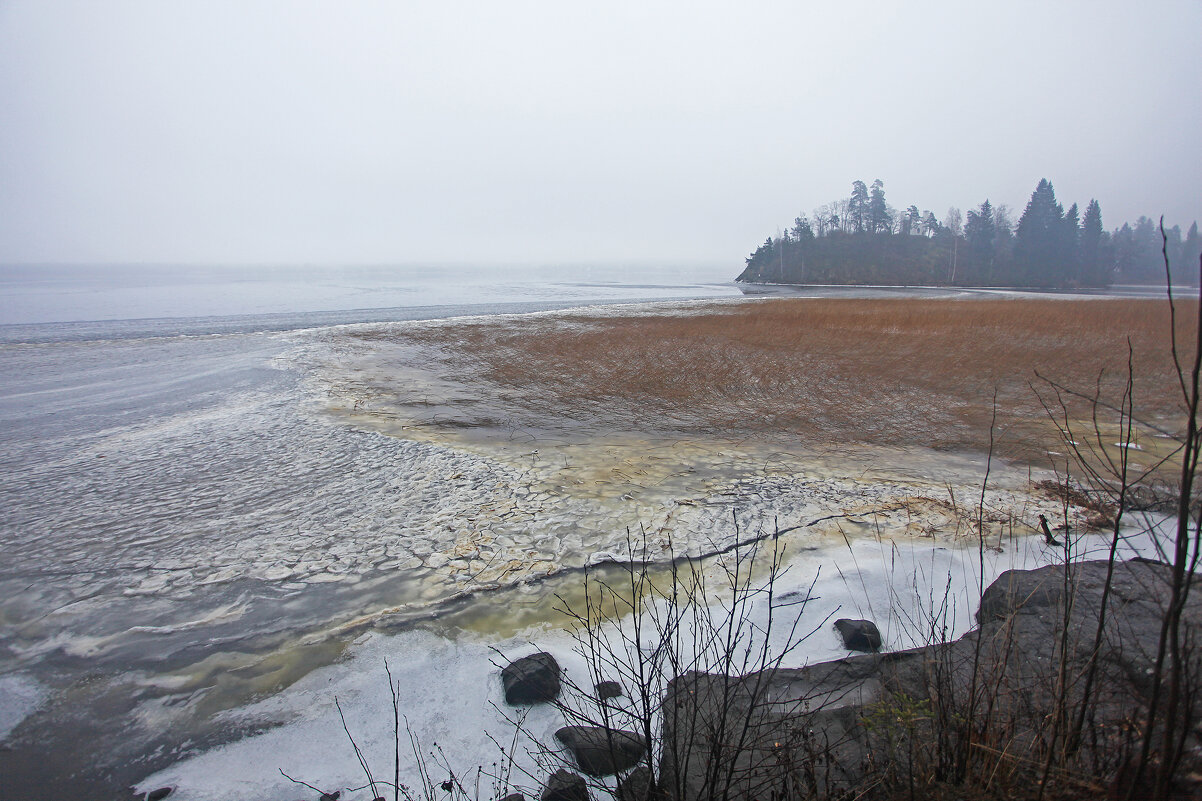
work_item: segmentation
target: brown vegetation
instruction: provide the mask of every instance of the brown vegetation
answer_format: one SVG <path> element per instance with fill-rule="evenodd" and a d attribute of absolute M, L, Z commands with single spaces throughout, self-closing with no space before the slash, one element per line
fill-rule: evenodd
<path fill-rule="evenodd" d="M 1041 459 L 1054 433 L 1031 386 L 1039 374 L 1073 387 L 1100 388 L 1103 398 L 1120 396 L 1125 382 L 1128 337 L 1135 354 L 1135 395 L 1143 414 L 1174 430 L 1183 416 L 1168 351 L 1169 313 L 1164 301 L 1008 299 L 968 300 L 777 299 L 704 308 L 693 314 L 619 317 L 572 316 L 476 322 L 407 331 L 396 336 L 411 344 L 437 345 L 444 369 L 452 376 L 491 383 L 505 398 L 506 412 L 540 428 L 555 420 L 587 420 L 619 430 L 717 432 L 740 436 L 793 434 L 812 442 L 856 442 L 958 449 L 978 449 L 988 428 L 995 390 L 999 412 L 999 452 L 1012 457 Z M 1154 452 L 1158 443 L 1150 441 L 1138 445 Z"/>

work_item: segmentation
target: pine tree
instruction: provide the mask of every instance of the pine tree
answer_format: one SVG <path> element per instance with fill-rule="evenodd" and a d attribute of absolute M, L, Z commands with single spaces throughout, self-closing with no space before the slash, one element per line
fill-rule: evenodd
<path fill-rule="evenodd" d="M 932 211 L 926 210 L 922 218 L 922 228 L 924 236 L 933 237 L 939 233 L 940 229 L 940 224 Z"/>
<path fill-rule="evenodd" d="M 868 228 L 873 233 L 889 233 L 892 228 L 892 218 L 885 200 L 883 182 L 878 178 L 872 183 L 868 208 Z"/>
<path fill-rule="evenodd" d="M 869 196 L 867 186 L 861 181 L 856 180 L 852 186 L 852 194 L 849 200 L 847 215 L 850 219 L 852 230 L 856 233 L 862 233 L 865 229 L 869 211 Z"/>
<path fill-rule="evenodd" d="M 791 232 L 794 240 L 803 244 L 813 240 L 815 238 L 814 233 L 807 219 L 803 216 L 796 217 L 794 226 Z"/>

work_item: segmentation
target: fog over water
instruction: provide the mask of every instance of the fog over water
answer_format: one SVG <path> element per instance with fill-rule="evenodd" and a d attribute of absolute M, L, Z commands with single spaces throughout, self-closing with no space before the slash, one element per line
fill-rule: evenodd
<path fill-rule="evenodd" d="M 848 192 L 852 181 L 882 179 L 897 207 L 972 209 L 985 199 L 1020 210 L 1041 177 L 1050 179 L 1065 204 L 1098 198 L 1108 227 L 1146 215 L 1186 227 L 1200 215 L 1196 187 L 1202 184 L 1200 58 L 1193 36 L 1202 26 L 1202 6 L 1192 0 L 966 4 L 941 0 L 916 7 L 886 4 L 624 2 L 602 6 L 532 2 L 387 3 L 253 2 L 158 3 L 151 0 L 8 0 L 0 10 L 0 262 L 367 263 L 423 261 L 493 263 L 667 259 L 729 263 L 731 272 L 773 228 Z"/>
<path fill-rule="evenodd" d="M 206 318 L 343 313 L 338 318 L 314 318 L 309 325 L 364 321 L 367 310 L 494 306 L 498 304 L 562 305 L 590 301 L 737 295 L 728 265 L 633 264 L 556 264 L 536 266 L 458 265 L 322 266 L 300 265 L 249 266 L 175 265 L 0 265 L 0 325 L 180 318 Z M 421 313 L 427 317 L 445 316 L 449 313 Z"/>

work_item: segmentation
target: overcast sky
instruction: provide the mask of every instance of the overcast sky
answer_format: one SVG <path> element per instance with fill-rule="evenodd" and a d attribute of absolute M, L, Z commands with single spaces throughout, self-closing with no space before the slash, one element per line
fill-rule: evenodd
<path fill-rule="evenodd" d="M 1202 214 L 1201 1 L 1176 2 L 686 2 L 458 1 L 220 2 L 0 0 L 0 262 L 362 263 L 439 261 L 518 262 L 654 260 L 740 263 L 762 240 L 801 213 L 849 193 L 852 180 L 882 178 L 891 205 L 967 209 L 987 198 L 1020 212 L 1040 176 L 1052 179 L 1061 202 L 1100 200 L 1107 228 L 1144 213 L 1186 226 Z"/>

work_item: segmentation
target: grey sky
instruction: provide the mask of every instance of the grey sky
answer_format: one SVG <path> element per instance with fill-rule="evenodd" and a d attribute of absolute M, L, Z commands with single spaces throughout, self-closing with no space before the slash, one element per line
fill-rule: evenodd
<path fill-rule="evenodd" d="M 852 180 L 882 178 L 890 203 L 944 212 L 990 199 L 1020 212 L 1040 176 L 1051 178 L 1064 205 L 1099 198 L 1107 228 L 1145 213 L 1184 225 L 1202 214 L 1200 2 L 913 3 L 456 1 L 422 2 L 216 2 L 3 0 L 0 4 L 0 261 L 346 262 L 683 260 L 732 263 L 732 275 L 747 253 L 797 214 L 849 193 Z"/>

